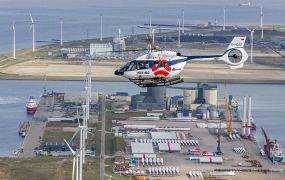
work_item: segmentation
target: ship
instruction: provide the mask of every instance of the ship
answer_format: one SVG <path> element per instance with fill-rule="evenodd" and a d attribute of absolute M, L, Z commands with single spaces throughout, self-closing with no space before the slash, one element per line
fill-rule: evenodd
<path fill-rule="evenodd" d="M 36 112 L 37 108 L 37 104 L 33 96 L 30 96 L 30 97 L 26 104 L 26 109 L 27 113 L 32 114 L 34 114 Z"/>
<path fill-rule="evenodd" d="M 284 157 L 283 152 L 283 150 L 280 144 L 275 140 L 273 141 L 269 139 L 264 129 L 262 128 L 261 128 L 265 139 L 264 150 L 265 153 L 274 164 L 282 162 Z"/>

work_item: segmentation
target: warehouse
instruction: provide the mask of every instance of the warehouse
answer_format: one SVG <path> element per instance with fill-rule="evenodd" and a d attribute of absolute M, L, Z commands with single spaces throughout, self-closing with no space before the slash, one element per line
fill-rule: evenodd
<path fill-rule="evenodd" d="M 131 142 L 131 153 L 132 153 L 134 157 L 139 158 L 151 157 L 155 156 L 153 148 L 153 144 L 151 143 L 145 143 L 135 142 Z"/>
<path fill-rule="evenodd" d="M 152 140 L 153 139 L 177 139 L 176 133 L 174 132 L 150 132 Z"/>
<path fill-rule="evenodd" d="M 181 147 L 179 143 L 158 143 L 158 147 L 160 152 L 166 152 L 164 151 L 171 152 L 179 152 L 181 151 Z"/>

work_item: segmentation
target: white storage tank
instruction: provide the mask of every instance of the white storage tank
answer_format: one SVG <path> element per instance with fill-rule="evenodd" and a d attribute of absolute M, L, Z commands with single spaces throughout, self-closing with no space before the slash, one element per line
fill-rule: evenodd
<path fill-rule="evenodd" d="M 187 89 L 183 90 L 183 106 L 188 108 L 189 109 L 190 109 L 190 105 L 193 104 L 197 96 L 197 91 L 194 89 L 192 89 L 188 90 L 190 89 Z"/>
<path fill-rule="evenodd" d="M 207 108 L 210 114 L 209 115 L 209 119 L 215 119 L 219 116 L 216 115 L 218 114 L 217 111 L 217 107 L 213 105 L 212 105 Z"/>
<path fill-rule="evenodd" d="M 204 99 L 206 100 L 206 104 L 217 105 L 217 89 L 213 88 L 208 88 L 210 89 L 204 89 L 203 94 Z"/>

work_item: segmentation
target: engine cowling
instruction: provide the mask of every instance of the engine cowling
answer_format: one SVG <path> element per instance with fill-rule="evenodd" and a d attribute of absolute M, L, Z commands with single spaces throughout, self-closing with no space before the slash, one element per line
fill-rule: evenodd
<path fill-rule="evenodd" d="M 227 50 L 223 56 L 222 55 L 222 59 L 226 64 L 230 65 L 231 70 L 232 69 L 235 69 L 243 67 L 244 63 L 245 62 L 246 62 L 248 58 L 248 54 L 246 52 L 243 48 L 234 48 Z"/>

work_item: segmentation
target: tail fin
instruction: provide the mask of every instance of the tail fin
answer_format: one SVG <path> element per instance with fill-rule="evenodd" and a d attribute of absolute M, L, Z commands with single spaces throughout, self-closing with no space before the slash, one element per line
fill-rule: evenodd
<path fill-rule="evenodd" d="M 230 44 L 229 45 L 227 49 L 227 50 L 235 48 L 243 48 L 246 41 L 246 37 L 234 37 Z"/>
<path fill-rule="evenodd" d="M 246 41 L 246 37 L 234 37 L 227 49 L 223 56 L 220 59 L 224 61 L 225 63 L 229 65 L 231 69 L 235 69 L 242 68 L 244 64 L 247 60 L 248 59 L 248 55 L 244 49 L 243 47 L 244 47 Z"/>

